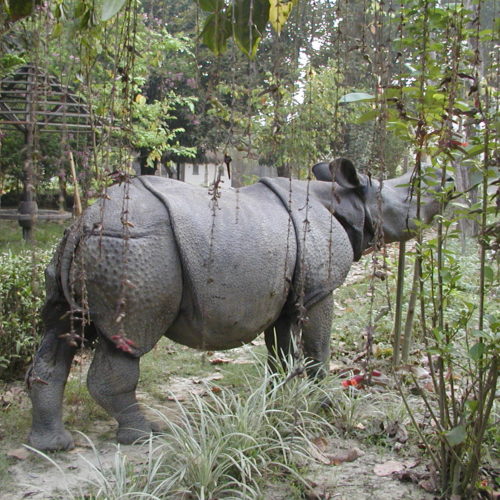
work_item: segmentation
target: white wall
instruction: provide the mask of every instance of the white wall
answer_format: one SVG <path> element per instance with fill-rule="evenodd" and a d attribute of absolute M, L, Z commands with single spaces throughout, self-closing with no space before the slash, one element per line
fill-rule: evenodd
<path fill-rule="evenodd" d="M 230 181 L 227 176 L 227 172 L 225 167 L 211 163 L 194 165 L 186 163 L 183 166 L 184 181 L 193 185 L 209 187 L 216 180 L 218 172 L 221 171 L 221 178 L 224 182 L 223 187 L 230 187 Z"/>

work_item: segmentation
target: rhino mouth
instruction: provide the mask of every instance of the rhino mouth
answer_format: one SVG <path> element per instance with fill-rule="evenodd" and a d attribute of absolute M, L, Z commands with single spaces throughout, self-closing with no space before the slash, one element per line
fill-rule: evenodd
<path fill-rule="evenodd" d="M 365 243 L 364 246 L 365 248 L 363 250 L 373 247 L 377 244 L 377 239 L 374 225 L 370 210 L 367 208 L 365 208 L 365 215 L 364 226 L 363 230 Z"/>

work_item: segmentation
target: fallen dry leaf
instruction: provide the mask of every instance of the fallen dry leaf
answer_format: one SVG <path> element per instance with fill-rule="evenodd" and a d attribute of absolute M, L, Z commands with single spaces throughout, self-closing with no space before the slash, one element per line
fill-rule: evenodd
<path fill-rule="evenodd" d="M 357 448 L 353 448 L 348 450 L 341 450 L 333 455 L 326 455 L 330 460 L 330 465 L 339 465 L 346 462 L 353 462 L 358 458 L 364 455 L 363 451 Z"/>
<path fill-rule="evenodd" d="M 231 361 L 230 359 L 224 358 L 213 358 L 209 360 L 212 365 L 217 365 L 221 364 L 230 363 Z"/>
<path fill-rule="evenodd" d="M 9 407 L 13 403 L 17 402 L 21 400 L 24 393 L 24 389 L 20 387 L 13 387 L 8 390 L 2 395 L 0 397 L 0 406 L 5 407 Z"/>
<path fill-rule="evenodd" d="M 336 362 L 330 362 L 329 367 L 329 371 L 330 373 L 345 372 L 346 368 L 345 364 Z"/>
<path fill-rule="evenodd" d="M 13 458 L 20 460 L 25 460 L 29 457 L 30 453 L 26 448 L 21 447 L 21 448 L 12 449 L 7 452 L 7 456 Z"/>
<path fill-rule="evenodd" d="M 208 382 L 221 380 L 225 377 L 222 374 L 218 373 L 209 376 L 203 379 L 194 378 L 191 380 L 193 384 L 198 385 Z"/>
<path fill-rule="evenodd" d="M 178 395 L 180 396 L 169 395 L 168 397 L 167 395 L 167 400 L 170 401 L 181 402 L 186 400 L 187 399 L 183 396 Z"/>
<path fill-rule="evenodd" d="M 430 378 L 430 376 L 429 371 L 424 368 L 420 366 L 411 366 L 410 370 L 417 379 Z"/>

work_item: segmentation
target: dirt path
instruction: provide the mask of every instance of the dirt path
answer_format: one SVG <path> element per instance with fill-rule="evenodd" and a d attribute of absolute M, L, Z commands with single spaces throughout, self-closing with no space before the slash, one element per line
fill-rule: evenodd
<path fill-rule="evenodd" d="M 113 443 L 115 423 L 110 420 L 96 422 L 95 431 L 87 437 L 92 440 L 93 446 L 82 436 L 76 436 L 76 448 L 68 452 L 50 454 L 49 459 L 38 457 L 33 453 L 18 449 L 19 459 L 10 459 L 9 473 L 10 481 L 0 493 L 1 500 L 16 500 L 26 498 L 39 500 L 66 499 L 81 492 L 82 497 L 98 470 L 111 469 L 118 458 L 125 456 L 132 465 L 146 462 L 148 450 L 146 446 L 119 446 Z M 390 473 L 383 476 L 375 470 L 385 466 L 391 468 L 390 463 L 409 466 L 409 470 L 417 470 L 415 461 L 402 458 L 393 453 L 379 447 L 373 447 L 351 439 L 326 438 L 319 445 L 319 454 L 314 462 L 307 464 L 311 471 L 308 476 L 311 486 L 309 499 L 374 500 L 401 500 L 414 499 L 429 500 L 433 497 L 414 484 L 393 479 Z M 172 398 L 185 399 L 191 393 L 202 394 L 205 388 L 198 377 L 173 376 L 169 379 L 168 388 Z M 270 486 L 267 495 L 269 499 L 283 500 L 291 498 L 286 484 Z M 356 458 L 336 465 L 325 463 L 324 457 L 349 455 L 354 449 Z M 231 350 L 230 357 L 237 362 L 247 362 L 249 358 L 249 349 Z M 174 419 L 176 414 L 175 404 L 168 401 L 162 404 L 162 411 L 171 412 Z M 139 399 L 146 404 L 154 403 L 149 395 L 139 392 Z M 222 379 L 221 373 L 208 378 Z M 226 358 L 229 353 L 219 353 Z M 1 450 L 5 453 L 12 450 Z M 214 353 L 215 358 L 220 354 Z"/>
<path fill-rule="evenodd" d="M 136 446 L 118 446 L 108 443 L 97 444 L 98 458 L 92 449 L 83 441 L 79 441 L 77 448 L 69 452 L 50 456 L 59 466 L 39 462 L 35 467 L 29 460 L 19 462 L 9 468 L 15 486 L 13 491 L 4 491 L 0 496 L 4 500 L 16 500 L 26 498 L 42 500 L 51 499 L 65 499 L 69 498 L 68 489 L 75 496 L 81 488 L 83 497 L 85 487 L 95 474 L 94 467 L 105 469 L 112 468 L 117 456 L 117 449 L 132 463 L 144 462 L 147 452 L 146 447 Z M 336 439 L 328 443 L 328 450 L 334 453 L 351 450 L 356 447 L 364 454 L 352 462 L 348 462 L 335 466 L 314 463 L 309 478 L 312 488 L 309 498 L 349 500 L 407 500 L 411 499 L 430 500 L 434 497 L 412 483 L 402 482 L 389 476 L 382 476 L 375 474 L 375 467 L 391 462 L 399 463 L 398 457 L 365 447 L 357 441 Z M 275 485 L 269 488 L 267 498 L 278 500 L 289 500 L 290 494 L 286 487 Z"/>

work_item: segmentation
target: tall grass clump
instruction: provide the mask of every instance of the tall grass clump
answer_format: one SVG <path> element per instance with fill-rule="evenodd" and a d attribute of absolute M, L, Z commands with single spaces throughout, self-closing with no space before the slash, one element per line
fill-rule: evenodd
<path fill-rule="evenodd" d="M 118 447 L 112 469 L 93 465 L 94 473 L 91 483 L 92 498 L 109 500 L 124 498 L 189 498 L 198 499 L 223 498 L 265 498 L 265 486 L 277 481 L 307 489 L 307 483 L 300 472 L 312 460 L 313 438 L 334 432 L 329 423 L 319 415 L 321 402 L 327 397 L 319 383 L 299 377 L 286 381 L 278 376 L 268 374 L 258 380 L 246 379 L 243 395 L 209 384 L 203 396 L 195 395 L 187 402 L 176 401 L 176 416 L 168 419 L 162 411 L 155 412 L 163 424 L 164 432 L 149 439 L 146 462 L 138 466 L 130 463 Z"/>
<path fill-rule="evenodd" d="M 39 310 L 43 303 L 45 294 L 44 287 L 44 271 L 53 251 L 35 249 L 22 251 L 16 254 L 10 251 L 0 254 L 0 379 L 10 379 L 15 377 L 23 370 L 30 359 L 39 341 L 38 336 L 40 325 L 40 319 Z"/>

